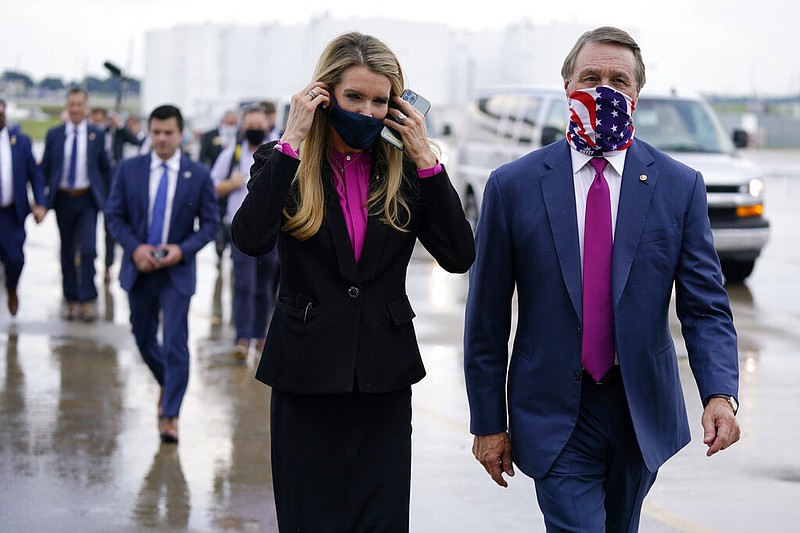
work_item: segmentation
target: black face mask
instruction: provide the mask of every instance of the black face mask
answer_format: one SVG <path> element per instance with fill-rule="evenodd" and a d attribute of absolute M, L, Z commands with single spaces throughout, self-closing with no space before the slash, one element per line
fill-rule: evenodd
<path fill-rule="evenodd" d="M 262 143 L 266 136 L 266 132 L 261 129 L 249 129 L 244 131 L 244 136 L 250 146 L 257 146 Z"/>

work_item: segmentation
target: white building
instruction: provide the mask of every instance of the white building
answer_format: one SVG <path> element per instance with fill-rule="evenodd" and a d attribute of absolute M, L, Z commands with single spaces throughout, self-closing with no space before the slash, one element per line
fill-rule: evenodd
<path fill-rule="evenodd" d="M 317 60 L 324 46 L 336 35 L 353 30 L 374 35 L 387 43 L 398 56 L 404 70 L 407 86 L 427 97 L 441 114 L 453 116 L 449 121 L 457 121 L 455 114 L 477 88 L 492 85 L 520 84 L 559 85 L 561 62 L 579 34 L 589 28 L 582 26 L 556 24 L 536 26 L 528 22 L 498 30 L 477 32 L 455 29 L 442 22 L 415 22 L 392 19 L 336 19 L 324 15 L 303 25 L 281 25 L 249 26 L 204 24 L 147 32 L 145 40 L 145 69 L 142 87 L 142 112 L 146 114 L 159 104 L 171 103 L 179 106 L 197 128 L 211 127 L 226 109 L 236 107 L 239 102 L 269 99 L 283 103 L 310 81 Z"/>

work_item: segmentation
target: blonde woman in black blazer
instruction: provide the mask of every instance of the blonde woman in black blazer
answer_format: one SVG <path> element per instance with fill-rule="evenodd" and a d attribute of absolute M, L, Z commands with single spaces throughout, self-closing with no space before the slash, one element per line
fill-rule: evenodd
<path fill-rule="evenodd" d="M 473 236 L 456 193 L 430 145 L 423 115 L 399 97 L 404 87 L 401 68 L 394 54 L 379 39 L 351 32 L 335 38 L 321 55 L 313 82 L 293 96 L 286 129 L 281 141 L 263 146 L 256 153 L 248 195 L 232 223 L 233 243 L 246 254 L 261 255 L 277 245 L 282 274 L 278 300 L 256 377 L 272 387 L 271 424 L 273 483 L 280 531 L 408 531 L 411 451 L 411 386 L 425 375 L 412 321 L 414 314 L 406 293 L 406 272 L 417 238 L 446 271 L 466 273 L 474 258 Z M 385 123 L 401 134 L 406 151 L 395 150 L 377 136 Z"/>

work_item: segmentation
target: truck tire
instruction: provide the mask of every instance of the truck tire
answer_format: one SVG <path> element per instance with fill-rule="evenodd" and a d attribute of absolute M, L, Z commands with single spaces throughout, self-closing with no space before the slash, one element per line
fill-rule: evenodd
<path fill-rule="evenodd" d="M 726 284 L 741 284 L 753 271 L 755 260 L 750 260 L 744 261 L 727 259 L 725 260 L 721 260 L 721 267 L 723 275 L 724 275 Z"/>

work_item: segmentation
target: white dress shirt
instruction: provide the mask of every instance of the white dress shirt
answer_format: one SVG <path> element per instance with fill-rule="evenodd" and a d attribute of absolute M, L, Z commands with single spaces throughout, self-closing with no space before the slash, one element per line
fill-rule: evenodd
<path fill-rule="evenodd" d="M 571 149 L 571 153 L 578 229 L 581 261 L 581 270 L 583 268 L 585 217 L 588 192 L 595 177 L 595 169 L 588 163 L 593 157 Z M 626 150 L 609 154 L 604 158 L 609 162 L 603 173 L 609 186 L 611 208 L 612 242 L 616 227 L 616 220 L 619 202 L 622 176 L 625 160 Z"/>
<path fill-rule="evenodd" d="M 13 175 L 12 157 L 10 141 L 7 126 L 0 130 L 0 191 L 2 191 L 2 200 L 0 203 L 0 207 L 4 208 L 10 206 L 13 202 L 14 198 Z"/>
<path fill-rule="evenodd" d="M 232 146 L 222 151 L 215 162 L 211 172 L 212 181 L 216 185 L 229 178 L 238 170 L 244 178 L 243 182 L 240 188 L 229 193 L 227 201 L 226 213 L 224 219 L 226 223 L 230 224 L 234 216 L 242 204 L 248 193 L 247 184 L 249 180 L 249 170 L 254 162 L 254 152 L 256 151 L 251 149 L 247 140 L 243 140 L 239 146 L 241 147 L 239 161 L 230 174 L 228 174 L 235 151 L 235 146 Z"/>
<path fill-rule="evenodd" d="M 69 164 L 70 164 L 73 142 L 73 136 L 77 133 L 77 157 L 75 189 L 84 189 L 90 187 L 90 182 L 88 177 L 87 162 L 87 146 L 88 142 L 87 131 L 87 122 L 84 120 L 76 126 L 71 122 L 67 122 L 65 133 L 63 167 L 60 188 L 64 189 L 68 189 Z"/>

